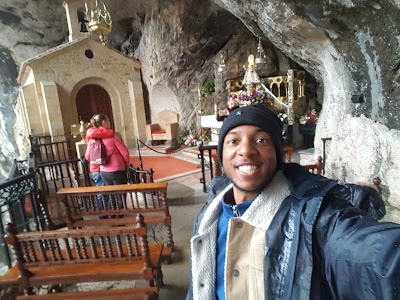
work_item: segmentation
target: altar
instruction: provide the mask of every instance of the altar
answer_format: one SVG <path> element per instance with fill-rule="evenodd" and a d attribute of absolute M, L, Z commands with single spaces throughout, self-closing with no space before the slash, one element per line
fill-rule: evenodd
<path fill-rule="evenodd" d="M 221 127 L 223 122 L 221 121 L 217 121 L 216 119 L 216 115 L 204 115 L 206 116 L 201 116 L 201 127 L 204 128 L 210 128 L 211 134 L 211 142 L 215 142 L 218 143 L 218 140 L 219 130 Z"/>

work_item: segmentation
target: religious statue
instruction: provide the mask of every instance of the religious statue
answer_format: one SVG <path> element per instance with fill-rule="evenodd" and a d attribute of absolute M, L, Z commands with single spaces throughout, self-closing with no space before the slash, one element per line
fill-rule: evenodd
<path fill-rule="evenodd" d="M 255 90 L 259 88 L 261 83 L 261 81 L 259 75 L 257 74 L 254 59 L 254 55 L 250 55 L 248 58 L 248 65 L 246 69 L 245 65 L 243 66 L 246 71 L 244 77 L 243 81 L 243 85 L 245 85 L 248 90 Z"/>

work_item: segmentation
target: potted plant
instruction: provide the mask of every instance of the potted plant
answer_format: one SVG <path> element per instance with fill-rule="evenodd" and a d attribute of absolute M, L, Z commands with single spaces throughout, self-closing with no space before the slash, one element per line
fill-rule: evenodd
<path fill-rule="evenodd" d="M 213 81 L 209 79 L 208 79 L 203 83 L 202 88 L 203 92 L 206 93 L 211 93 L 215 92 L 215 85 L 214 81 Z"/>

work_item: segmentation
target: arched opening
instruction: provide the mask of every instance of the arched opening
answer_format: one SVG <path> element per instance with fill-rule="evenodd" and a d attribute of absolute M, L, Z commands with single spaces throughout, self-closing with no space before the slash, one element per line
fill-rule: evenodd
<path fill-rule="evenodd" d="M 283 81 L 280 85 L 279 89 L 280 93 L 280 97 L 285 97 L 287 96 L 286 89 L 286 85 Z"/>
<path fill-rule="evenodd" d="M 275 82 L 272 86 L 271 92 L 277 97 L 279 97 L 279 91 L 278 86 Z"/>
<path fill-rule="evenodd" d="M 77 111 L 79 118 L 86 122 L 89 122 L 92 116 L 96 114 L 105 114 L 109 117 L 112 129 L 115 129 L 112 109 L 110 97 L 106 90 L 101 87 L 101 86 L 93 84 L 89 84 L 81 88 L 78 92 L 76 98 L 76 103 Z"/>

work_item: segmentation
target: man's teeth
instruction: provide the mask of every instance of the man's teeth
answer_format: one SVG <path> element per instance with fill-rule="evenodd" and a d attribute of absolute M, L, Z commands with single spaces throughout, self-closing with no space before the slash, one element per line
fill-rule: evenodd
<path fill-rule="evenodd" d="M 239 165 L 238 170 L 245 173 L 250 173 L 254 171 L 256 168 L 257 170 L 257 166 L 251 165 L 242 165 L 244 166 L 240 166 Z"/>

